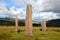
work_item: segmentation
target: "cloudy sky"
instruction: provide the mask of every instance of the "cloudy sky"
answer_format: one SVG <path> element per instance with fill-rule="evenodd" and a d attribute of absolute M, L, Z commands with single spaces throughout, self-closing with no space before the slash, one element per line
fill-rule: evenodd
<path fill-rule="evenodd" d="M 60 0 L 0 0 L 0 18 L 3 17 L 10 17 L 15 18 L 16 13 L 17 14 L 19 19 L 25 19 L 26 15 L 26 8 L 27 4 L 32 4 L 32 20 L 36 21 L 40 21 L 45 18 L 47 20 L 56 19 L 60 19 Z"/>

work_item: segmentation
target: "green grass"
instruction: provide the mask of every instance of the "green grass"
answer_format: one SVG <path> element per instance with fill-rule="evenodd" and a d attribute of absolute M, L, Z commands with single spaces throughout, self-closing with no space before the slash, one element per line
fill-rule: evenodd
<path fill-rule="evenodd" d="M 15 31 L 15 27 L 11 26 L 12 27 L 0 27 L 0 40 L 60 40 L 60 28 L 51 27 L 53 28 L 49 27 L 51 28 L 47 28 L 47 31 L 45 32 L 40 31 L 39 28 L 40 27 L 33 27 L 33 35 L 32 36 L 28 36 L 24 34 L 24 30 L 25 32 L 24 27 L 19 27 L 20 33 L 17 35 Z"/>

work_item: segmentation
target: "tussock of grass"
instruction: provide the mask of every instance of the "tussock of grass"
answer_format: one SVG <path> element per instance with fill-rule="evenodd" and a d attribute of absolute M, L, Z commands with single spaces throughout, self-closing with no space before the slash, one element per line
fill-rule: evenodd
<path fill-rule="evenodd" d="M 53 30 L 52 31 L 60 32 L 60 30 L 58 29 L 55 29 Z"/>
<path fill-rule="evenodd" d="M 9 33 L 0 33 L 0 38 L 9 38 L 13 36 Z"/>
<path fill-rule="evenodd" d="M 42 32 L 40 29 L 39 31 L 40 27 L 33 27 L 33 35 L 31 36 L 26 36 L 24 33 L 25 29 L 24 31 L 24 27 L 19 27 L 20 33 L 17 35 L 16 36 L 15 27 L 0 27 L 0 40 L 60 40 L 60 28 L 47 28 L 47 31 L 46 32 Z"/>

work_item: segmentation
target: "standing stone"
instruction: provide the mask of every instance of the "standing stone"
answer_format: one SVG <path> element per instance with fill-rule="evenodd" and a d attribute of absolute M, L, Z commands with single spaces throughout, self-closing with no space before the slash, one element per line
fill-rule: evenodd
<path fill-rule="evenodd" d="M 41 23 L 42 28 L 42 32 L 43 30 L 45 33 L 46 29 L 46 20 L 44 18 Z"/>
<path fill-rule="evenodd" d="M 25 26 L 25 34 L 28 35 L 32 35 L 32 5 L 30 4 L 28 4 L 26 10 L 26 15 Z"/>
<path fill-rule="evenodd" d="M 16 26 L 16 32 L 18 35 L 18 18 L 16 14 L 15 24 Z"/>

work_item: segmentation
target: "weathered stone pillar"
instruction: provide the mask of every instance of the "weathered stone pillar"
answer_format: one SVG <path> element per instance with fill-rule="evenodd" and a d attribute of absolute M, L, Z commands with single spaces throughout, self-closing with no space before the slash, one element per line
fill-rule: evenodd
<path fill-rule="evenodd" d="M 17 35 L 18 33 L 18 19 L 17 14 L 15 20 L 16 30 Z"/>
<path fill-rule="evenodd" d="M 26 16 L 25 25 L 25 34 L 28 35 L 32 35 L 32 5 L 31 4 L 27 4 L 26 12 Z"/>
<path fill-rule="evenodd" d="M 44 18 L 41 23 L 42 28 L 41 26 L 42 30 L 43 31 L 45 32 L 46 30 L 46 20 Z"/>

